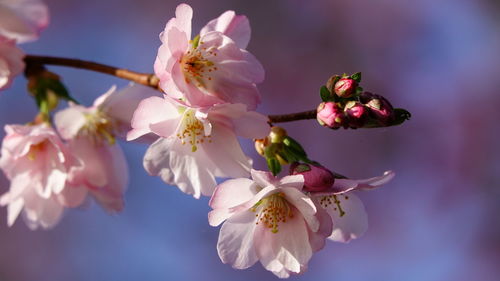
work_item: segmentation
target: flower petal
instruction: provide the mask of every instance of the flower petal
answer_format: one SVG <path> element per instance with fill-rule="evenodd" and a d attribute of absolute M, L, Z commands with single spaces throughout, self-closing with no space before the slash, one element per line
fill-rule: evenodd
<path fill-rule="evenodd" d="M 132 129 L 127 135 L 127 140 L 133 140 L 141 136 L 151 132 L 150 124 L 159 123 L 166 120 L 177 119 L 181 117 L 177 109 L 172 103 L 167 100 L 163 98 L 157 97 L 151 97 L 141 101 L 138 106 L 133 115 L 131 123 Z"/>
<path fill-rule="evenodd" d="M 236 42 L 239 48 L 244 49 L 246 48 L 250 40 L 251 31 L 250 27 L 249 22 L 246 16 L 240 15 L 236 16 L 234 11 L 226 11 L 221 15 L 217 18 L 210 21 L 201 29 L 200 34 L 202 36 L 207 33 L 212 31 L 216 31 L 220 32 L 229 37 Z"/>
<path fill-rule="evenodd" d="M 203 149 L 209 159 L 211 159 L 217 169 L 215 171 L 215 175 L 219 177 L 231 177 L 235 178 L 240 177 L 248 177 L 251 167 L 252 160 L 244 154 L 236 137 L 232 131 L 224 126 L 217 124 L 213 124 L 211 138 L 212 142 L 204 142 L 200 145 Z"/>
<path fill-rule="evenodd" d="M 341 209 L 341 211 L 335 203 L 330 204 L 324 208 L 331 217 L 333 224 L 333 231 L 329 238 L 334 241 L 347 243 L 351 240 L 359 237 L 366 232 L 368 225 L 367 215 L 363 204 L 359 198 L 350 192 L 349 194 L 336 195 L 338 201 Z M 342 211 L 343 215 L 341 216 Z"/>
<path fill-rule="evenodd" d="M 152 175 L 160 176 L 164 182 L 173 185 L 177 185 L 180 190 L 188 194 L 193 194 L 194 198 L 199 198 L 201 194 L 208 196 L 212 195 L 214 189 L 216 184 L 213 169 L 214 165 L 201 149 L 193 153 L 188 147 L 177 142 L 176 138 L 168 139 L 160 138 L 149 147 L 145 154 L 143 163 L 146 170 Z"/>
<path fill-rule="evenodd" d="M 231 264 L 233 268 L 240 269 L 244 269 L 253 265 L 258 259 L 254 247 L 254 241 L 253 241 L 256 218 L 254 213 L 250 211 L 245 211 L 234 215 L 225 222 L 221 228 L 217 245 L 218 254 L 224 264 L 228 263 Z"/>
<path fill-rule="evenodd" d="M 294 216 L 279 226 L 278 232 L 274 233 L 268 228 L 260 223 L 255 229 L 254 243 L 257 255 L 264 267 L 270 271 L 280 273 L 285 269 L 294 273 L 300 273 L 304 268 L 303 266 L 307 264 L 312 255 L 312 250 L 309 241 L 307 229 L 307 225 L 297 209 L 293 208 Z"/>

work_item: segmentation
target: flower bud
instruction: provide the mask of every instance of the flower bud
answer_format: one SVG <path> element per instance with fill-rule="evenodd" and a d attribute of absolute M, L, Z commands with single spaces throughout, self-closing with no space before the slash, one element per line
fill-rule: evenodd
<path fill-rule="evenodd" d="M 332 187 L 335 181 L 335 177 L 333 173 L 324 167 L 320 165 L 316 165 L 299 163 L 295 162 L 290 167 L 290 174 L 295 175 L 303 175 L 304 179 L 304 186 L 303 190 L 310 192 L 317 192 L 324 191 Z"/>
<path fill-rule="evenodd" d="M 361 103 L 354 101 L 349 101 L 345 106 L 344 111 L 347 118 L 349 127 L 354 128 L 358 128 L 363 127 L 364 123 L 365 124 L 368 113 L 366 108 Z"/>
<path fill-rule="evenodd" d="M 354 80 L 350 78 L 342 78 L 336 82 L 334 87 L 334 91 L 337 95 L 337 96 L 345 98 L 351 97 L 355 92 L 357 86 L 357 82 Z"/>
<path fill-rule="evenodd" d="M 271 129 L 269 136 L 271 143 L 282 143 L 287 134 L 286 130 L 280 127 L 274 126 Z"/>
<path fill-rule="evenodd" d="M 266 138 L 262 139 L 257 139 L 253 142 L 255 142 L 255 148 L 259 155 L 264 156 L 265 154 L 265 150 L 268 145 L 268 139 Z"/>
<path fill-rule="evenodd" d="M 323 102 L 318 106 L 317 111 L 317 120 L 322 126 L 326 126 L 335 129 L 339 128 L 345 124 L 345 115 L 342 109 L 336 103 L 330 102 Z"/>
<path fill-rule="evenodd" d="M 383 126 L 387 126 L 391 124 L 395 117 L 393 108 L 389 101 L 383 97 L 379 95 L 374 94 L 367 92 L 365 92 L 360 95 L 360 99 L 365 105 L 369 109 L 370 117 L 380 125 Z"/>

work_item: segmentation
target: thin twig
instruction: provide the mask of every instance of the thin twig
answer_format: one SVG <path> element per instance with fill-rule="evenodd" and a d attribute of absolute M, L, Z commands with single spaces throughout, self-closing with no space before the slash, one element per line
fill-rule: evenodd
<path fill-rule="evenodd" d="M 27 65 L 53 65 L 64 66 L 88 70 L 108 74 L 124 79 L 132 81 L 136 83 L 158 89 L 159 79 L 153 74 L 135 72 L 125 69 L 83 60 L 66 58 L 45 56 L 27 55 L 24 60 Z"/>
<path fill-rule="evenodd" d="M 48 56 L 26 55 L 24 59 L 27 67 L 39 65 L 53 65 L 70 67 L 88 70 L 115 76 L 124 79 L 143 85 L 151 87 L 155 89 L 159 89 L 159 79 L 153 74 L 136 72 L 103 64 L 83 60 Z M 312 110 L 308 111 L 281 115 L 268 115 L 270 123 L 275 123 L 290 122 L 299 120 L 314 119 L 316 118 L 316 110 Z"/>
<path fill-rule="evenodd" d="M 278 123 L 295 121 L 299 120 L 316 119 L 317 110 L 311 110 L 307 111 L 289 114 L 279 115 L 270 115 L 268 116 L 271 123 Z"/>

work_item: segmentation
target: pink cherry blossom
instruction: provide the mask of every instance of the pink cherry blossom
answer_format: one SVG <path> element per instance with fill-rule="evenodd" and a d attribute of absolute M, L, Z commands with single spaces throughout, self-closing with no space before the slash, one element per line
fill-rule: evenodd
<path fill-rule="evenodd" d="M 269 133 L 268 117 L 255 112 L 248 112 L 244 104 L 220 104 L 205 108 L 192 107 L 164 95 L 164 98 L 152 97 L 142 101 L 135 112 L 132 122 L 133 130 L 128 133 L 128 140 L 133 140 L 143 135 L 151 133 L 161 137 L 149 147 L 144 158 L 144 168 L 152 175 L 160 176 L 165 183 L 178 186 L 180 190 L 197 198 L 201 195 L 210 196 L 216 186 L 215 177 L 247 177 L 251 168 L 251 160 L 243 153 L 237 139 L 236 135 L 248 138 L 262 138 Z"/>
<path fill-rule="evenodd" d="M 242 178 L 228 180 L 217 186 L 209 204 L 213 209 L 208 216 L 210 225 L 216 226 L 224 222 L 220 231 L 217 247 L 219 255 L 223 263 L 228 263 L 238 269 L 245 269 L 260 261 L 265 268 L 281 278 L 286 278 L 293 274 L 301 273 L 307 269 L 307 265 L 313 253 L 323 248 L 326 238 L 332 233 L 332 224 L 331 220 L 324 210 L 302 191 L 304 180 L 302 175 L 287 176 L 280 179 L 273 176 L 268 172 L 252 170 L 252 179 Z"/>
<path fill-rule="evenodd" d="M 72 198 L 76 195 L 74 191 L 66 188 L 69 166 L 75 164 L 74 160 L 68 152 L 54 130 L 45 124 L 31 126 L 13 125 L 6 125 L 5 130 L 7 134 L 2 143 L 0 162 L 0 167 L 11 182 L 9 191 L 0 197 L 0 206 L 7 206 L 8 216 L 7 222 L 10 227 L 22 211 L 26 222 L 30 228 L 35 229 L 39 226 L 46 228 L 54 226 L 59 220 L 63 211 L 65 203 L 72 203 Z"/>
<path fill-rule="evenodd" d="M 14 77 L 18 75 L 23 72 L 25 65 L 23 61 L 24 53 L 19 49 L 15 46 L 14 41 L 10 40 L 0 37 L 0 91 L 10 86 Z"/>
<path fill-rule="evenodd" d="M 14 39 L 18 43 L 22 43 L 35 40 L 38 38 L 40 31 L 44 29 L 49 23 L 49 16 L 48 9 L 44 2 L 40 0 L 0 0 L 0 35 L 10 39 Z"/>
<path fill-rule="evenodd" d="M 363 204 L 359 198 L 354 194 L 354 191 L 361 190 L 367 190 L 375 188 L 385 184 L 391 180 L 396 175 L 391 171 L 386 171 L 382 176 L 359 180 L 347 179 L 336 179 L 334 184 L 330 189 L 319 192 L 314 192 L 310 193 L 311 197 L 323 207 L 330 216 L 333 223 L 333 230 L 329 238 L 334 241 L 345 243 L 357 238 L 364 234 L 368 227 L 368 221 L 366 212 Z"/>
<path fill-rule="evenodd" d="M 123 196 L 128 183 L 128 170 L 125 158 L 121 149 L 115 142 L 116 137 L 123 136 L 130 128 L 130 121 L 134 110 L 142 99 L 148 96 L 148 90 L 140 86 L 132 86 L 120 91 L 116 91 L 116 87 L 112 87 L 109 91 L 97 99 L 92 107 L 88 107 L 72 104 L 67 108 L 55 114 L 55 124 L 63 139 L 68 140 L 68 147 L 72 154 L 81 161 L 82 165 L 73 167 L 70 171 L 69 183 L 73 188 L 81 190 L 79 203 L 82 203 L 87 194 L 91 195 L 107 210 L 113 212 L 121 211 L 123 207 Z"/>
<path fill-rule="evenodd" d="M 180 4 L 176 10 L 176 17 L 169 20 L 160 36 L 162 42 L 154 65 L 155 73 L 160 78 L 160 87 L 170 96 L 176 98 L 184 98 L 191 106 L 202 107 L 225 102 L 246 104 L 249 110 L 254 110 L 260 102 L 260 95 L 255 83 L 263 82 L 264 77 L 264 69 L 254 56 L 245 50 L 250 38 L 250 27 L 246 16 L 237 15 L 232 11 L 227 11 L 218 18 L 211 21 L 201 29 L 199 36 L 191 40 L 191 21 L 193 12 L 191 7 L 186 4 Z"/>

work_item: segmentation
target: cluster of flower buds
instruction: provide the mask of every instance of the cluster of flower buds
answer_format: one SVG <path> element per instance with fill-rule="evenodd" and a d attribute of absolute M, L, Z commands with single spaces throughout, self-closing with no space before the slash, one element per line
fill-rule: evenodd
<path fill-rule="evenodd" d="M 362 128 L 386 127 L 399 124 L 411 117 L 405 109 L 395 109 L 388 100 L 381 96 L 364 91 L 359 85 L 361 81 L 361 73 L 356 73 L 349 76 L 345 74 L 341 76 L 332 76 L 328 81 L 326 86 L 321 87 L 320 94 L 323 101 L 317 108 L 317 120 L 323 126 L 334 129 L 343 128 L 353 128 L 351 129 Z"/>
<path fill-rule="evenodd" d="M 258 153 L 265 158 L 269 169 L 276 176 L 281 170 L 281 166 L 299 161 L 307 162 L 307 163 L 311 162 L 308 158 L 306 153 L 302 146 L 295 140 L 288 135 L 285 129 L 277 126 L 272 126 L 269 135 L 265 138 L 255 140 L 255 148 Z"/>

